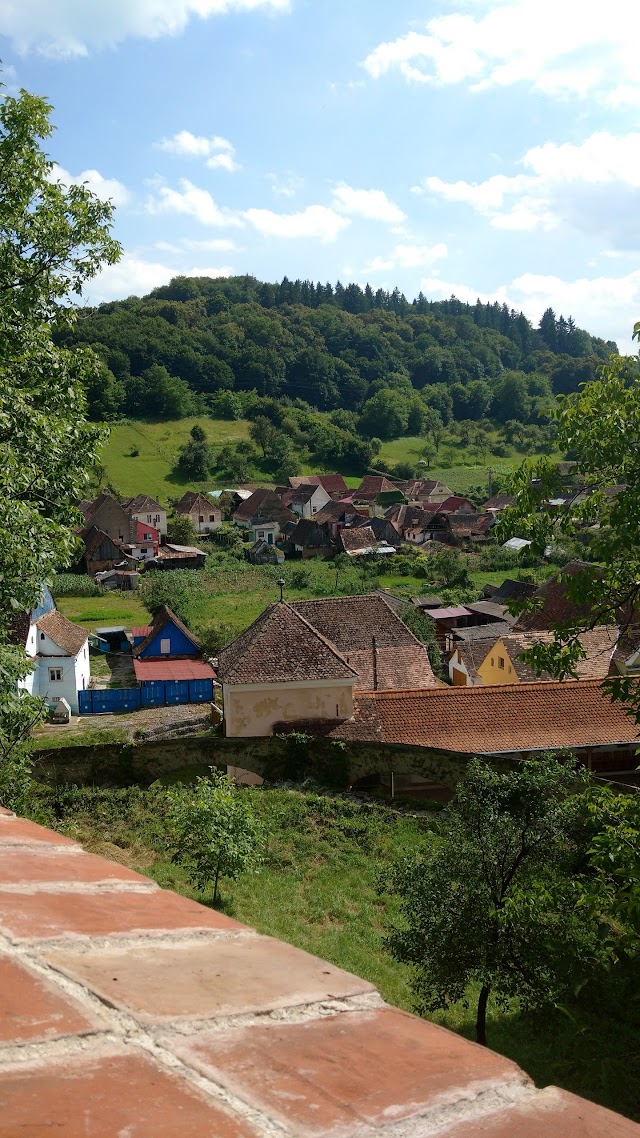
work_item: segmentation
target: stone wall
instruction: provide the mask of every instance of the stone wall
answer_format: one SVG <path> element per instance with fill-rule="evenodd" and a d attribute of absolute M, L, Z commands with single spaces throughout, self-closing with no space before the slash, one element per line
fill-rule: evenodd
<path fill-rule="evenodd" d="M 283 737 L 243 738 L 225 738 L 208 735 L 147 742 L 68 747 L 36 751 L 34 775 L 46 781 L 113 786 L 135 783 L 148 785 L 161 776 L 175 770 L 196 765 L 237 766 L 272 781 L 301 778 L 308 774 L 327 784 L 345 787 L 368 775 L 410 774 L 418 775 L 450 787 L 455 786 L 465 769 L 470 756 L 418 747 L 356 742 L 346 743 L 294 734 Z"/>

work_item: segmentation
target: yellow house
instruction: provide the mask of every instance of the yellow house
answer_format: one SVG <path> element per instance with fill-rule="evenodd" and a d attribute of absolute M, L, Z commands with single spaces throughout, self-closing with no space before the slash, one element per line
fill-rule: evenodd
<path fill-rule="evenodd" d="M 512 684 L 551 678 L 545 674 L 538 676 L 532 667 L 521 658 L 523 651 L 537 644 L 550 642 L 554 639 L 552 631 L 537 631 L 533 632 L 514 632 L 494 640 L 488 639 L 456 644 L 449 658 L 449 671 L 451 682 L 454 686 L 466 686 Z M 578 679 L 603 679 L 609 672 L 613 653 L 616 647 L 619 631 L 616 626 L 598 626 L 582 633 L 579 639 L 585 656 L 576 663 L 576 674 Z"/>

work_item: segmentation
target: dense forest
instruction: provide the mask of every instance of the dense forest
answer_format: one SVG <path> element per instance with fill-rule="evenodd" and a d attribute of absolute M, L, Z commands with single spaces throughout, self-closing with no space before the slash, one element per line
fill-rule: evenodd
<path fill-rule="evenodd" d="M 457 424 L 492 423 L 513 433 L 528 429 L 543 440 L 550 434 L 549 413 L 555 395 L 575 391 L 579 384 L 594 378 L 598 366 L 617 346 L 593 337 L 549 308 L 536 329 L 524 315 L 498 303 L 468 305 L 454 298 L 432 303 L 421 294 L 410 303 L 400 292 L 284 279 L 280 284 L 263 283 L 250 276 L 223 278 L 178 277 L 142 298 L 132 297 L 85 310 L 64 342 L 91 345 L 103 362 L 101 373 L 88 392 L 91 418 L 110 421 L 125 418 L 173 419 L 201 413 L 228 419 L 266 418 L 280 428 L 286 411 L 292 438 L 309 446 L 309 431 L 324 429 L 324 448 L 312 437 L 310 451 L 356 469 L 366 467 L 376 452 L 375 440 L 421 435 L 437 439 L 441 430 Z"/>

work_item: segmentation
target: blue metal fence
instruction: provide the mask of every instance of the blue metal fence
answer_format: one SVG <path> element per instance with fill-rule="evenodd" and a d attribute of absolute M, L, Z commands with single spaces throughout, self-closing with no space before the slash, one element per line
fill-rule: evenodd
<path fill-rule="evenodd" d="M 79 714 L 94 714 L 126 712 L 148 707 L 193 703 L 211 702 L 213 698 L 213 682 L 209 679 L 177 681 L 149 681 L 139 688 L 115 689 L 93 689 L 78 692 Z"/>

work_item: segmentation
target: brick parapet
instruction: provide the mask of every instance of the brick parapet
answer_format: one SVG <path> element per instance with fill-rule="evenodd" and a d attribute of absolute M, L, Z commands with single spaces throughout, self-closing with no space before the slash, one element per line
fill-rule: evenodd
<path fill-rule="evenodd" d="M 157 886 L 152 880 L 84 851 L 67 838 L 0 810 L 0 1119 L 0 1138 L 86 1135 L 90 1138 L 210 1138 L 374 1138 L 421 1138 L 430 1134 L 453 1138 L 640 1138 L 640 1126 L 556 1088 L 537 1090 L 515 1063 L 443 1029 L 386 1005 L 372 985 L 328 963 Z"/>

